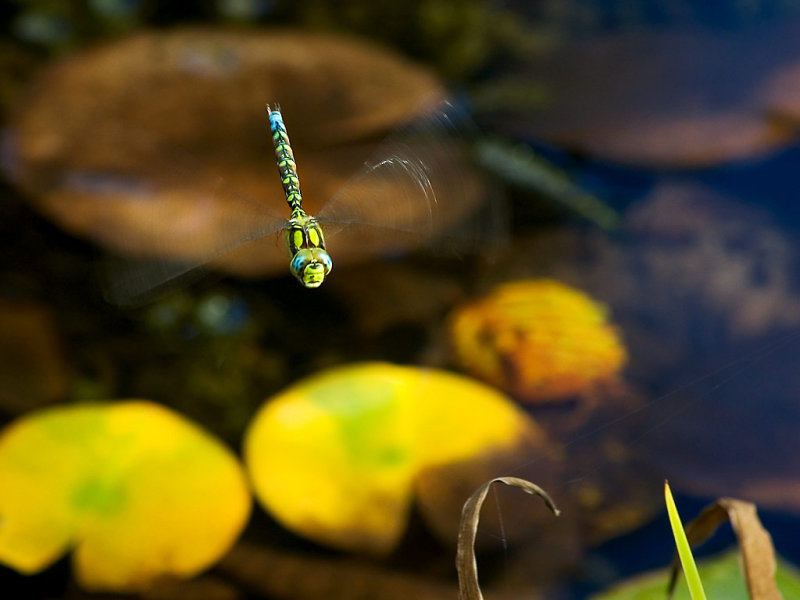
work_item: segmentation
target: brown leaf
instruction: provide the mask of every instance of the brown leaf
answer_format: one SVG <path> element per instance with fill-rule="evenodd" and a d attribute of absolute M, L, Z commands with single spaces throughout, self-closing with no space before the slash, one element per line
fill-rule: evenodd
<path fill-rule="evenodd" d="M 763 527 L 758 517 L 755 504 L 731 498 L 722 498 L 707 507 L 693 520 L 684 527 L 691 546 L 699 545 L 713 534 L 719 525 L 729 519 L 737 537 L 742 560 L 742 566 L 751 600 L 782 600 L 782 596 L 775 583 L 776 559 L 770 535 Z M 671 594 L 676 582 L 679 565 L 674 560 L 670 580 L 669 589 Z"/>
<path fill-rule="evenodd" d="M 481 508 L 488 492 L 493 483 L 498 482 L 517 487 L 528 493 L 540 496 L 556 517 L 560 512 L 548 494 L 540 487 L 526 480 L 514 477 L 498 477 L 488 481 L 474 492 L 464 504 L 462 511 L 461 527 L 459 531 L 456 564 L 459 576 L 459 600 L 482 600 L 483 598 L 478 582 L 477 565 L 474 548 Z"/>
<path fill-rule="evenodd" d="M 521 130 L 579 151 L 630 164 L 666 167 L 700 167 L 752 156 L 776 149 L 796 138 L 799 126 L 797 92 L 800 87 L 800 70 L 796 66 L 799 56 L 797 40 L 800 23 L 796 18 L 727 32 L 672 28 L 655 31 L 635 30 L 569 42 L 538 64 L 531 65 L 524 75 L 546 89 L 552 99 L 548 107 L 507 117 L 506 127 L 518 134 Z"/>
<path fill-rule="evenodd" d="M 243 600 L 244 592 L 236 588 L 234 584 L 214 575 L 202 575 L 193 579 L 185 580 L 174 578 L 166 578 L 158 580 L 149 588 L 141 593 L 140 600 Z"/>
<path fill-rule="evenodd" d="M 563 483 L 564 477 L 557 450 L 541 427 L 535 422 L 526 425 L 526 434 L 506 445 L 495 445 L 468 459 L 435 464 L 422 470 L 415 483 L 415 497 L 419 511 L 425 522 L 446 547 L 451 547 L 463 532 L 463 501 L 485 482 L 497 474 L 512 471 L 522 477 L 535 478 L 548 489 L 555 489 Z M 498 499 L 502 506 L 502 511 L 486 511 L 481 522 L 483 531 L 503 531 L 506 545 L 522 543 L 535 545 L 541 535 L 549 534 L 553 524 L 551 516 L 531 509 L 527 501 L 516 501 L 520 495 L 512 492 Z M 567 558 L 554 552 L 548 555 L 546 562 L 551 571 L 557 571 L 555 565 L 564 563 Z M 476 541 L 478 551 L 496 541 L 490 536 L 491 541 Z M 538 457 L 531 469 L 525 464 L 533 456 Z M 506 531 L 502 521 L 515 524 Z M 560 535 L 566 533 L 557 528 Z"/>
<path fill-rule="evenodd" d="M 445 600 L 456 597 L 454 586 L 432 580 L 397 572 L 357 559 L 301 555 L 239 542 L 217 567 L 225 575 L 257 593 L 270 598 L 293 600 L 354 600 L 368 598 L 379 600 Z"/>

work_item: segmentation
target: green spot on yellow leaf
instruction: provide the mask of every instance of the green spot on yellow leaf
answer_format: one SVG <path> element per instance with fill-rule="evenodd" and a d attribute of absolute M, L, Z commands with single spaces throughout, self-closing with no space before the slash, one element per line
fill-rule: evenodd
<path fill-rule="evenodd" d="M 76 512 L 94 512 L 106 514 L 112 514 L 119 512 L 126 500 L 124 492 L 116 482 L 108 482 L 95 478 L 90 478 L 77 485 L 70 499 L 70 503 Z"/>
<path fill-rule="evenodd" d="M 513 445 L 535 429 L 531 421 L 500 393 L 472 380 L 441 371 L 376 363 L 365 363 L 329 370 L 298 383 L 268 401 L 252 421 L 244 442 L 245 459 L 258 500 L 284 525 L 315 540 L 341 548 L 378 553 L 390 551 L 403 532 L 416 478 L 423 470 L 462 461 Z"/>

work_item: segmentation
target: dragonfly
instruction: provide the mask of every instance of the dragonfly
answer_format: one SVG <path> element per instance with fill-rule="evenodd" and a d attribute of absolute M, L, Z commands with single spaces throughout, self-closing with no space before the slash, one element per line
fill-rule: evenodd
<path fill-rule="evenodd" d="M 302 196 L 294 156 L 279 105 L 272 109 L 268 103 L 266 108 L 271 129 L 277 164 L 286 200 L 291 212 L 285 236 L 286 245 L 290 255 L 290 271 L 305 288 L 318 288 L 332 269 L 332 260 L 326 250 L 322 228 L 316 219 L 305 212 L 302 207 Z"/>
<path fill-rule="evenodd" d="M 139 306 L 214 269 L 227 255 L 251 242 L 270 252 L 265 241 L 280 233 L 289 253 L 289 271 L 307 289 L 319 288 L 331 272 L 334 255 L 346 263 L 377 256 L 392 257 L 426 246 L 436 253 L 449 255 L 484 254 L 502 238 L 506 229 L 505 212 L 497 197 L 488 193 L 467 154 L 476 130 L 463 108 L 444 100 L 420 117 L 389 135 L 355 175 L 315 212 L 305 208 L 295 156 L 279 104 L 267 105 L 269 129 L 284 197 L 289 209 L 289 216 L 260 199 L 239 192 L 224 182 L 212 193 L 213 201 L 231 207 L 238 218 L 226 221 L 217 241 L 194 252 L 191 259 L 174 260 L 158 258 L 113 260 L 106 268 L 106 298 L 121 306 Z"/>

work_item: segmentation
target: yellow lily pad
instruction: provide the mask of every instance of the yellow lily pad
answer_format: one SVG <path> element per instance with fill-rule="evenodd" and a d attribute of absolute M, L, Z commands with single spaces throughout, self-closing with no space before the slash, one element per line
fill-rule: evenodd
<path fill-rule="evenodd" d="M 25 574 L 41 571 L 71 549 L 77 578 L 84 587 L 97 590 L 133 591 L 145 588 L 155 579 L 162 576 L 190 577 L 215 562 L 237 538 L 249 514 L 250 498 L 244 475 L 235 456 L 210 435 L 167 408 L 145 401 L 129 401 L 113 404 L 87 404 L 43 410 L 15 421 L 0 434 L 0 561 Z"/>
<path fill-rule="evenodd" d="M 532 421 L 501 394 L 480 383 L 442 371 L 377 363 L 364 363 L 329 370 L 298 383 L 267 402 L 253 420 L 245 437 L 244 454 L 258 500 L 285 526 L 316 541 L 345 549 L 381 554 L 392 550 L 404 531 L 416 479 L 426 470 L 513 448 L 524 438 L 544 439 L 544 435 Z"/>

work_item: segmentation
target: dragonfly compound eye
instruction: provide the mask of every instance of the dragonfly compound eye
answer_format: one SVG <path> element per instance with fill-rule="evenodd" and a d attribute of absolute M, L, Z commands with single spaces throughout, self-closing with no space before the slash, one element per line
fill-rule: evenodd
<path fill-rule="evenodd" d="M 290 263 L 290 269 L 296 278 L 307 288 L 315 288 L 320 286 L 332 268 L 332 262 L 330 257 L 324 249 L 320 248 L 305 248 L 300 250 L 295 254 Z"/>

